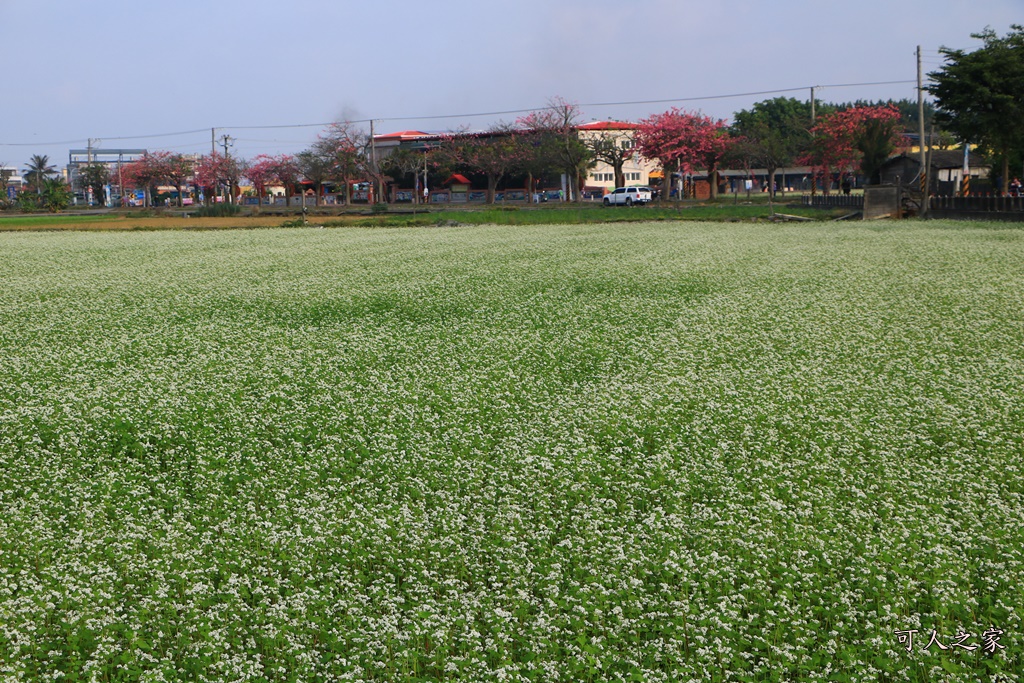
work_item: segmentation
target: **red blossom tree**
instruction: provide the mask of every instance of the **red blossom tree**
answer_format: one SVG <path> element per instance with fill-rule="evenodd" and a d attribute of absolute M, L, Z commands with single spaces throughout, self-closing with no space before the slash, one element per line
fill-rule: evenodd
<path fill-rule="evenodd" d="M 123 166 L 121 172 L 122 181 L 125 187 L 144 190 L 145 195 L 144 202 L 145 206 L 152 206 L 156 187 L 160 183 L 168 179 L 167 174 L 168 167 L 167 161 L 171 156 L 171 152 L 159 151 L 145 153 L 139 158 Z"/>
<path fill-rule="evenodd" d="M 290 206 L 291 198 L 295 188 L 301 177 L 301 170 L 294 156 L 285 154 L 272 157 L 273 162 L 270 167 L 272 173 L 277 183 L 285 188 L 286 205 Z"/>
<path fill-rule="evenodd" d="M 664 196 L 669 197 L 671 171 L 675 171 L 691 173 L 698 169 L 707 170 L 713 198 L 717 196 L 717 167 L 725 153 L 729 142 L 725 121 L 673 108 L 668 111 L 653 115 L 640 121 L 636 134 L 636 145 L 646 158 L 660 160 L 664 171 Z"/>
<path fill-rule="evenodd" d="M 235 157 L 223 155 L 214 152 L 200 158 L 195 167 L 195 176 L 196 184 L 205 189 L 208 203 L 216 195 L 219 187 L 226 186 L 228 191 L 228 200 L 233 201 L 235 190 L 242 175 L 242 166 Z"/>
<path fill-rule="evenodd" d="M 844 176 L 858 167 L 870 182 L 877 182 L 879 169 L 889 155 L 901 141 L 900 114 L 895 105 L 883 106 L 858 106 L 834 112 L 822 117 L 811 131 L 813 138 L 810 153 L 802 160 L 830 178 L 832 173 L 837 172 Z M 831 183 L 826 182 L 826 194 Z"/>
<path fill-rule="evenodd" d="M 192 159 L 182 154 L 169 154 L 163 161 L 163 177 L 168 181 L 175 186 L 178 194 L 178 207 L 183 206 L 183 191 L 194 171 Z"/>
<path fill-rule="evenodd" d="M 256 192 L 258 200 L 262 203 L 262 200 L 266 193 L 266 188 L 277 180 L 273 170 L 275 161 L 272 157 L 264 154 L 260 154 L 255 157 L 244 165 L 243 174 L 252 184 Z"/>

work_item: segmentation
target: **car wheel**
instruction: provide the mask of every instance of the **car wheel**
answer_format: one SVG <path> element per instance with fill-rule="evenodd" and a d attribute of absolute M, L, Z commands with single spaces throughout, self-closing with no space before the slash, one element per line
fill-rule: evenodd
<path fill-rule="evenodd" d="M 609 207 L 611 204 L 609 199 L 607 198 L 606 197 L 603 201 L 603 206 L 605 207 Z"/>
<path fill-rule="evenodd" d="M 628 196 L 625 202 L 625 205 L 628 207 L 632 206 L 633 202 L 632 198 L 628 198 Z"/>

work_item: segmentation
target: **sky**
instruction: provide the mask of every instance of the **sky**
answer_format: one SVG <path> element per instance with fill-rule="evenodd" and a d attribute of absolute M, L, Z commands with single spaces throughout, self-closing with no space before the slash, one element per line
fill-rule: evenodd
<path fill-rule="evenodd" d="M 822 102 L 916 98 L 916 48 L 921 46 L 925 73 L 941 68 L 940 47 L 972 50 L 981 44 L 970 36 L 989 26 L 1003 36 L 1013 23 L 1024 23 L 1024 0 L 774 0 L 603 0 L 349 1 L 183 0 L 169 4 L 138 0 L 0 0 L 0 43 L 6 56 L 0 122 L 0 164 L 22 168 L 32 154 L 45 154 L 60 167 L 67 162 L 69 148 L 142 148 L 208 154 L 212 138 L 230 137 L 232 155 L 295 153 L 308 147 L 331 121 L 355 121 L 378 134 L 410 129 L 431 132 L 485 128 L 561 98 L 579 105 L 584 120 L 635 120 L 676 107 L 725 119 L 759 101 L 781 96 L 809 99 L 811 86 Z"/>

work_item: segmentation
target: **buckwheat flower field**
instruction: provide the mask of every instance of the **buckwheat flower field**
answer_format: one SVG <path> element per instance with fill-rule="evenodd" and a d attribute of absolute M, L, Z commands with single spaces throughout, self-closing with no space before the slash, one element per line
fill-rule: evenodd
<path fill-rule="evenodd" d="M 1024 662 L 1024 231 L 1012 226 L 936 223 L 755 225 L 683 223 L 418 229 L 111 233 L 12 233 L 0 235 L 0 681 L 1021 681 Z"/>

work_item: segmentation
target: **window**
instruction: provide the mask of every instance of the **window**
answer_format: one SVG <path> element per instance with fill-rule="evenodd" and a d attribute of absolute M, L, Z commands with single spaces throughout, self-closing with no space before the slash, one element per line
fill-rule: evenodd
<path fill-rule="evenodd" d="M 631 139 L 621 140 L 620 145 L 622 149 L 631 149 L 634 147 L 634 143 Z"/>

